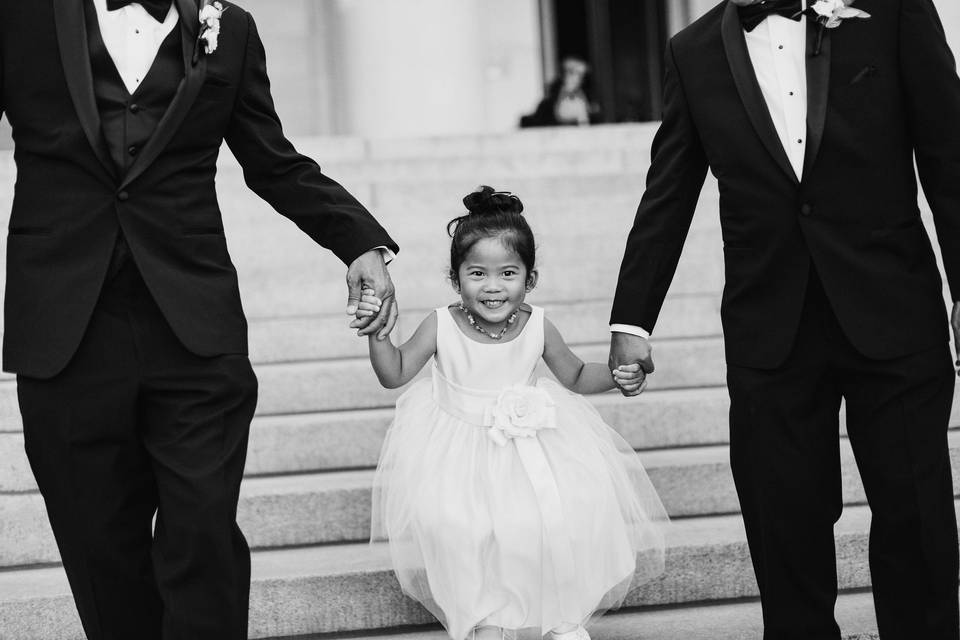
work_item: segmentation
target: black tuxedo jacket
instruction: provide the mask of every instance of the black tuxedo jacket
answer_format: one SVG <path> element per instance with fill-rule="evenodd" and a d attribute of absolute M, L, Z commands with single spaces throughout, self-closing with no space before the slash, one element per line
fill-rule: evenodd
<path fill-rule="evenodd" d="M 121 228 L 148 288 L 181 342 L 194 353 L 205 356 L 247 352 L 246 322 L 241 307 L 236 273 L 228 254 L 214 186 L 218 151 L 224 139 L 242 166 L 248 186 L 317 242 L 330 249 L 346 264 L 375 246 L 397 247 L 373 217 L 337 183 L 323 175 L 315 162 L 297 153 L 284 135 L 271 98 L 263 48 L 251 15 L 226 1 L 217 51 L 194 58 L 199 28 L 197 0 L 175 0 L 179 12 L 185 76 L 154 133 L 125 174 L 120 176 L 106 148 L 95 103 L 82 0 L 0 0 L 0 114 L 5 111 L 13 130 L 17 176 L 8 237 L 3 369 L 32 377 L 52 377 L 64 367 L 77 348 L 101 290 L 116 238 Z"/>
<path fill-rule="evenodd" d="M 818 26 L 809 19 L 806 65 L 808 89 L 807 144 L 802 178 L 798 180 L 781 145 L 751 65 L 735 6 L 725 1 L 672 39 L 666 54 L 664 119 L 654 142 L 647 186 L 627 241 L 611 320 L 652 330 L 676 268 L 708 166 L 718 180 L 726 279 L 721 309 L 728 363 L 757 368 L 775 368 L 786 358 L 794 340 L 812 263 L 842 327 L 856 348 L 869 358 L 888 359 L 944 344 L 948 339 L 942 284 L 930 241 L 921 223 L 914 160 L 932 210 L 953 300 L 960 298 L 960 80 L 939 19 L 931 0 L 859 0 L 856 5 L 873 17 L 846 20 L 836 29 L 825 30 L 820 55 L 813 55 Z"/>

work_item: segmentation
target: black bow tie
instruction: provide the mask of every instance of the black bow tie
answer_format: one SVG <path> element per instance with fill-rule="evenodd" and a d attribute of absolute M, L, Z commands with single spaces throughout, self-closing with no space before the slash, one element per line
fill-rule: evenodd
<path fill-rule="evenodd" d="M 803 9 L 801 0 L 762 0 L 753 4 L 738 7 L 738 12 L 742 26 L 747 32 L 751 31 L 770 15 L 780 15 L 790 19 L 799 21 Z"/>
<path fill-rule="evenodd" d="M 165 19 L 171 6 L 172 0 L 107 0 L 107 7 L 108 11 L 114 11 L 131 4 L 139 4 L 156 20 L 162 23 Z"/>

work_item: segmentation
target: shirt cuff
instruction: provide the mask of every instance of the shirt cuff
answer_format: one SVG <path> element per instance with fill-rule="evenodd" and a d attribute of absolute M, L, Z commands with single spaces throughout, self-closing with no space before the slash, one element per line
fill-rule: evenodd
<path fill-rule="evenodd" d="M 385 246 L 379 246 L 374 248 L 375 250 L 379 250 L 383 258 L 385 264 L 389 264 L 396 258 L 396 254 L 391 250 Z"/>
<path fill-rule="evenodd" d="M 624 333 L 641 337 L 649 340 L 651 333 L 638 326 L 623 324 L 610 324 L 610 332 L 615 332 Z"/>

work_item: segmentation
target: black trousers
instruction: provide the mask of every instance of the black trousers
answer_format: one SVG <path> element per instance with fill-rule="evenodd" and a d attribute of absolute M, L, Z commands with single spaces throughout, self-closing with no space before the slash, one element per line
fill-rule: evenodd
<path fill-rule="evenodd" d="M 833 526 L 842 512 L 838 414 L 842 399 L 846 401 L 847 430 L 872 514 L 869 547 L 869 562 L 880 636 L 885 640 L 960 639 L 958 608 L 958 541 L 947 433 L 955 381 L 948 345 L 890 361 L 874 361 L 861 356 L 845 338 L 815 273 L 811 275 L 797 341 L 787 361 L 775 371 L 728 366 L 728 384 L 731 400 L 731 462 L 762 602 L 765 640 L 838 640 L 841 634 L 834 617 L 837 583 Z"/>
<path fill-rule="evenodd" d="M 250 574 L 249 548 L 235 520 L 250 424 L 256 403 L 257 382 L 246 355 L 201 358 L 185 350 L 170 329 L 131 261 L 106 287 L 77 354 L 63 372 L 51 379 L 18 378 L 18 393 L 23 420 L 26 452 L 42 494 L 85 632 L 90 640 L 246 640 Z"/>

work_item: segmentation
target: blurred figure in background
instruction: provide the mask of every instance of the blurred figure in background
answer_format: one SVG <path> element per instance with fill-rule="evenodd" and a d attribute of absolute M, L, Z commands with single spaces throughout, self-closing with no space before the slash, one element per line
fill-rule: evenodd
<path fill-rule="evenodd" d="M 546 95 L 533 113 L 521 117 L 520 124 L 522 128 L 529 127 L 567 125 L 588 125 L 599 121 L 600 110 L 598 104 L 591 99 L 589 85 L 589 66 L 584 60 L 574 57 L 566 57 L 562 63 L 562 74 L 549 85 Z"/>

